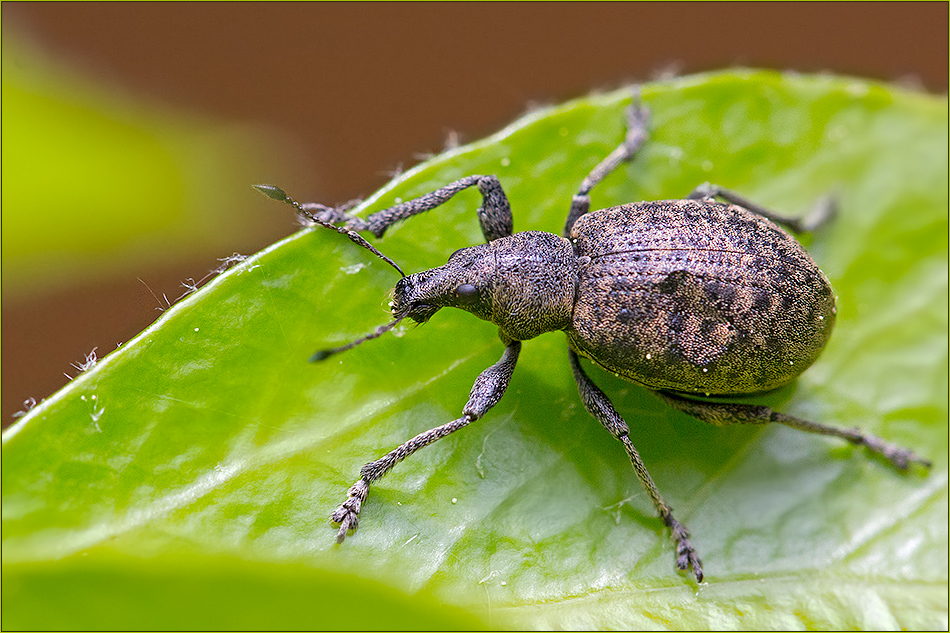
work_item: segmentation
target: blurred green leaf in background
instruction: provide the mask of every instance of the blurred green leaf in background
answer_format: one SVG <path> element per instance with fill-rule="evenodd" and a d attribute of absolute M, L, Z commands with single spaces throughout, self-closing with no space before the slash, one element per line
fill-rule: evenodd
<path fill-rule="evenodd" d="M 403 329 L 318 366 L 306 363 L 313 350 L 349 340 L 384 321 L 394 271 L 331 231 L 303 230 L 225 273 L 31 412 L 3 435 L 3 628 L 230 628 L 243 614 L 263 628 L 419 628 L 934 629 L 947 628 L 947 355 L 948 113 L 946 100 L 853 79 L 734 70 L 646 84 L 642 95 L 653 113 L 651 137 L 639 155 L 594 192 L 594 208 L 630 201 L 681 197 L 710 180 L 778 210 L 803 214 L 818 196 L 837 188 L 841 214 L 807 244 L 838 293 L 839 324 L 825 353 L 797 382 L 761 400 L 789 414 L 846 427 L 859 426 L 933 459 L 932 472 L 901 474 L 857 448 L 783 428 L 714 428 L 666 408 L 646 391 L 592 368 L 592 376 L 631 424 L 633 441 L 703 557 L 708 581 L 699 587 L 674 571 L 672 544 L 617 442 L 583 410 L 568 368 L 563 335 L 552 332 L 526 344 L 508 394 L 483 420 L 413 456 L 372 488 L 357 532 L 339 547 L 327 519 L 363 465 L 419 432 L 458 417 L 475 377 L 502 353 L 494 327 L 460 311 L 444 311 L 423 327 Z M 491 138 L 438 156 L 393 181 L 358 209 L 368 213 L 474 173 L 497 173 L 513 205 L 516 229 L 558 232 L 581 178 L 622 139 L 625 91 L 583 99 L 530 115 Z M 379 248 L 410 272 L 441 265 L 454 249 L 479 242 L 475 192 L 391 230 Z M 371 606 L 385 599 L 389 616 L 380 625 Z"/>
<path fill-rule="evenodd" d="M 59 66 L 19 36 L 4 31 L 2 63 L 2 258 L 4 301 L 68 285 L 122 275 L 132 263 L 166 264 L 171 260 L 211 251 L 217 253 L 244 242 L 269 223 L 246 190 L 246 183 L 289 162 L 276 151 L 276 142 L 248 126 L 218 124 L 140 101 Z"/>

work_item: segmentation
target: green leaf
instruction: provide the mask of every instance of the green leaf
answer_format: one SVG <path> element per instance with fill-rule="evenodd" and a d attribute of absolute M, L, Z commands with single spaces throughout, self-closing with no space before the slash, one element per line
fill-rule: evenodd
<path fill-rule="evenodd" d="M 155 558 L 133 558 L 97 551 L 59 561 L 4 567 L 5 601 L 9 595 L 15 607 L 4 612 L 3 625 L 7 630 L 53 629 L 58 630 L 301 630 L 346 630 L 352 628 L 379 630 L 407 628 L 418 630 L 466 630 L 480 627 L 480 622 L 460 609 L 435 605 L 373 580 L 293 564 L 253 563 L 226 556 L 208 556 L 194 553 L 162 556 Z M 360 609 L 360 602 L 373 606 L 369 609 Z"/>
<path fill-rule="evenodd" d="M 84 554 L 111 574 L 113 585 L 155 594 L 155 601 L 131 600 L 142 623 L 183 610 L 166 588 L 181 558 L 205 557 L 215 614 L 257 609 L 236 585 L 257 586 L 277 568 L 317 591 L 323 569 L 351 600 L 335 599 L 323 612 L 349 611 L 351 628 L 369 628 L 362 589 L 368 578 L 432 601 L 463 607 L 494 628 L 947 628 L 947 335 L 948 133 L 946 100 L 855 80 L 740 70 L 643 85 L 643 96 L 653 113 L 651 137 L 639 155 L 594 191 L 594 207 L 629 201 L 682 197 L 707 180 L 739 191 L 766 206 L 802 215 L 818 196 L 837 188 L 842 202 L 838 219 L 807 242 L 840 297 L 837 329 L 823 357 L 795 383 L 761 400 L 787 413 L 845 427 L 856 425 L 933 459 L 932 472 L 901 474 L 859 448 L 780 427 L 711 427 L 667 408 L 646 391 L 592 368 L 591 375 L 631 424 L 633 442 L 702 555 L 708 582 L 699 587 L 673 569 L 673 546 L 619 445 L 581 406 L 567 363 L 562 334 L 549 333 L 527 343 L 507 396 L 482 420 L 408 458 L 371 489 L 358 531 L 338 547 L 326 515 L 343 500 L 360 467 L 415 434 L 458 417 L 475 377 L 502 354 L 495 327 L 460 311 L 442 311 L 424 327 L 403 329 L 320 364 L 306 363 L 313 350 L 347 342 L 389 319 L 385 304 L 396 273 L 344 238 L 324 229 L 301 231 L 239 265 L 168 311 L 157 323 L 32 411 L 3 435 L 3 626 L 93 628 L 110 626 L 104 613 L 134 590 L 96 596 L 100 611 L 72 621 L 49 610 L 88 594 L 76 571 Z M 474 173 L 497 173 L 511 200 L 517 230 L 560 231 L 572 195 L 587 172 L 621 140 L 627 92 L 617 92 L 534 113 L 491 138 L 437 157 L 397 179 L 359 208 L 366 213 Z M 474 191 L 391 230 L 377 246 L 410 272 L 439 265 L 458 247 L 480 242 Z M 293 628 L 314 604 L 280 599 L 267 628 Z M 387 628 L 413 627 L 413 620 L 395 615 Z"/>

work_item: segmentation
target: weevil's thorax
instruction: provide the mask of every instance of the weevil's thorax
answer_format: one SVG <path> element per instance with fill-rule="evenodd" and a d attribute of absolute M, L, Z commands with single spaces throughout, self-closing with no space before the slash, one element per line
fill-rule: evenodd
<path fill-rule="evenodd" d="M 492 320 L 509 337 L 516 340 L 527 340 L 545 332 L 563 329 L 571 324 L 577 281 L 577 259 L 572 246 L 567 239 L 545 232 L 527 231 L 491 242 L 495 252 L 496 267 L 492 285 Z"/>
<path fill-rule="evenodd" d="M 452 254 L 444 266 L 410 275 L 398 282 L 393 294 L 392 310 L 395 315 L 407 312 L 413 320 L 423 323 L 443 307 L 457 307 L 496 324 L 506 336 L 514 340 L 527 340 L 545 332 L 562 329 L 570 325 L 577 280 L 577 261 L 572 247 L 568 240 L 549 233 L 528 231 L 501 238 L 486 244 L 461 249 Z"/>

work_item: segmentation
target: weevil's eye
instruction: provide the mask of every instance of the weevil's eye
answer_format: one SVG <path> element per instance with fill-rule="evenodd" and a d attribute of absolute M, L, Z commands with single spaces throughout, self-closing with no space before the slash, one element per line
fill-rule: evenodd
<path fill-rule="evenodd" d="M 477 298 L 477 288 L 471 284 L 462 284 L 456 288 L 456 294 L 461 304 L 472 304 Z"/>

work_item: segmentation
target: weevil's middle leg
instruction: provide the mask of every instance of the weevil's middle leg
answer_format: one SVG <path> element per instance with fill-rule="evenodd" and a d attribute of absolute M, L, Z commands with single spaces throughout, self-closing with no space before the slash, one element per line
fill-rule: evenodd
<path fill-rule="evenodd" d="M 521 347 L 521 341 L 510 341 L 501 359 L 479 375 L 474 384 L 461 418 L 419 434 L 381 458 L 361 467 L 361 478 L 349 489 L 347 498 L 331 515 L 331 520 L 340 525 L 336 541 L 342 544 L 349 530 L 356 529 L 362 505 L 367 497 L 370 484 L 384 476 L 398 463 L 418 450 L 453 433 L 480 418 L 501 399 L 507 388 L 514 370 Z"/>
<path fill-rule="evenodd" d="M 671 529 L 672 536 L 676 544 L 676 565 L 679 570 L 688 571 L 691 567 L 698 583 L 702 582 L 704 577 L 701 561 L 690 541 L 688 531 L 685 526 L 674 518 L 671 509 L 663 499 L 632 442 L 629 437 L 629 426 L 617 412 L 608 398 L 593 382 L 581 368 L 577 354 L 573 350 L 569 350 L 570 362 L 581 398 L 587 411 L 596 419 L 616 438 L 621 441 L 641 484 L 650 497 L 664 524 Z"/>
<path fill-rule="evenodd" d="M 563 237 L 569 237 L 571 229 L 578 218 L 590 211 L 591 202 L 589 193 L 597 184 L 624 162 L 631 160 L 648 136 L 649 111 L 640 101 L 639 89 L 633 94 L 633 101 L 626 111 L 627 129 L 625 137 L 619 146 L 599 163 L 582 182 L 580 189 L 573 199 L 563 232 Z"/>
<path fill-rule="evenodd" d="M 838 437 L 856 445 L 862 445 L 885 458 L 895 467 L 903 471 L 908 469 L 912 463 L 917 463 L 926 468 L 931 468 L 931 462 L 917 455 L 913 451 L 888 442 L 877 436 L 864 432 L 857 428 L 844 429 L 805 420 L 789 415 L 777 412 L 766 406 L 737 403 L 712 402 L 696 400 L 668 392 L 654 392 L 662 399 L 675 408 L 708 423 L 719 426 L 730 424 L 765 424 L 774 422 L 808 432 Z"/>
<path fill-rule="evenodd" d="M 834 218 L 837 211 L 837 202 L 835 196 L 830 194 L 823 196 L 817 200 L 809 214 L 803 218 L 798 218 L 786 216 L 767 209 L 730 190 L 709 183 L 705 183 L 695 189 L 686 199 L 707 200 L 715 198 L 720 198 L 730 203 L 744 208 L 756 214 L 766 218 L 791 230 L 796 233 L 802 233 L 815 231 Z"/>

